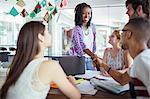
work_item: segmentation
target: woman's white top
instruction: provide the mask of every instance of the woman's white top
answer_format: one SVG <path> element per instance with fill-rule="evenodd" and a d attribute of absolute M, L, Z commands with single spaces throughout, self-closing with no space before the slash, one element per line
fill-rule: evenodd
<path fill-rule="evenodd" d="M 42 58 L 38 58 L 40 59 L 35 59 L 30 62 L 27 67 L 26 67 L 21 75 L 15 85 L 12 85 L 9 89 L 7 95 L 7 99 L 46 99 L 46 97 L 50 88 L 50 84 L 46 85 L 41 82 L 38 77 L 38 72 L 40 64 L 44 61 L 48 59 Z"/>
<path fill-rule="evenodd" d="M 85 45 L 86 43 L 87 48 L 91 50 L 92 52 L 93 48 L 93 40 L 94 38 L 92 28 L 90 25 L 88 28 L 84 28 L 83 26 L 83 38 Z M 87 57 L 91 57 L 89 55 L 85 54 L 84 56 Z"/>

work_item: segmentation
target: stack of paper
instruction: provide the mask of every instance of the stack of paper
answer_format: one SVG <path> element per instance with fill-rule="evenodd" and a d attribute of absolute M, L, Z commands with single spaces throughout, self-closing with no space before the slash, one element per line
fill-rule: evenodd
<path fill-rule="evenodd" d="M 79 84 L 77 86 L 81 93 L 82 94 L 88 94 L 92 95 L 96 94 L 97 90 L 93 88 L 95 87 L 94 86 L 90 84 L 90 82 L 86 80 L 83 81 Z"/>
<path fill-rule="evenodd" d="M 86 69 L 85 74 L 75 75 L 75 77 L 79 78 L 90 79 L 100 74 L 100 71 L 87 70 Z"/>

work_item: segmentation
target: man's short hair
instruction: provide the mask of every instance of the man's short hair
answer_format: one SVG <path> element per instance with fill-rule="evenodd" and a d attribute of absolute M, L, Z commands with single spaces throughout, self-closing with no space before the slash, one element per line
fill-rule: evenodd
<path fill-rule="evenodd" d="M 132 33 L 133 36 L 134 34 L 136 41 L 142 41 L 143 43 L 143 41 L 147 43 L 150 38 L 150 20 L 148 20 L 142 17 L 136 17 L 134 18 L 129 20 L 129 22 L 125 25 Z"/>
<path fill-rule="evenodd" d="M 142 7 L 143 11 L 147 16 L 148 19 L 150 15 L 149 16 L 150 10 L 150 5 L 148 0 L 128 0 L 124 3 L 126 4 L 126 8 L 130 3 L 135 11 L 136 11 L 136 10 L 140 4 Z"/>

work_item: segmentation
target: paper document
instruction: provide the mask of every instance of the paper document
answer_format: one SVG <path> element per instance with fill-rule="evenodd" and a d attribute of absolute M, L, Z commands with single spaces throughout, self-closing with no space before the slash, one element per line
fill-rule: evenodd
<path fill-rule="evenodd" d="M 113 81 L 115 80 L 111 77 L 101 75 L 97 75 L 96 77 L 95 75 L 95 78 L 100 79 L 109 80 L 113 80 Z"/>
<path fill-rule="evenodd" d="M 75 75 L 75 77 L 79 78 L 90 79 L 100 74 L 100 71 L 87 70 L 86 69 L 85 74 Z"/>
<path fill-rule="evenodd" d="M 81 94 L 88 94 L 92 95 L 96 94 L 97 90 L 93 88 L 95 87 L 94 86 L 90 84 L 90 82 L 86 80 L 83 81 L 79 84 L 77 86 L 80 91 Z"/>

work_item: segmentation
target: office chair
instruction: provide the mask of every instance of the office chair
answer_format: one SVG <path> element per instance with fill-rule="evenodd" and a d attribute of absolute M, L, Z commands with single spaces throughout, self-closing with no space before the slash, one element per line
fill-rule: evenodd
<path fill-rule="evenodd" d="M 0 50 L 3 51 L 7 51 L 7 48 L 4 47 L 0 47 Z"/>
<path fill-rule="evenodd" d="M 132 99 L 136 99 L 138 97 L 147 97 L 149 99 L 150 97 L 150 96 L 144 84 L 143 83 L 143 82 L 136 78 L 131 78 L 131 81 L 129 82 L 130 90 L 130 94 Z"/>
<path fill-rule="evenodd" d="M 9 51 L 16 51 L 16 48 L 12 47 L 9 47 Z"/>
<path fill-rule="evenodd" d="M 0 52 L 0 61 L 3 62 L 7 62 L 8 60 L 8 56 L 9 52 Z"/>

